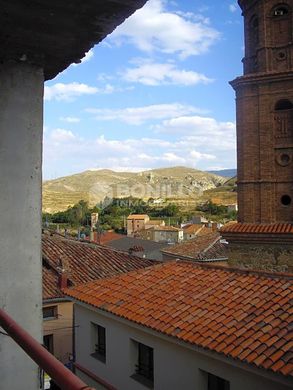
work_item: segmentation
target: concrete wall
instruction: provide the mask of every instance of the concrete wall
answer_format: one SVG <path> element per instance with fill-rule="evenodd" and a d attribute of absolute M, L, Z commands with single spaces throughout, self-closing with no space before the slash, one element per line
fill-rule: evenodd
<path fill-rule="evenodd" d="M 39 69 L 24 63 L 12 63 L 0 64 L 0 216 L 0 306 L 33 336 L 41 341 L 42 318 L 41 313 L 42 304 L 41 273 L 41 175 L 42 153 L 43 103 L 43 72 Z M 0 335 L 0 368 L 1 388 L 15 390 L 24 387 L 31 390 L 39 388 L 38 379 L 38 368 L 10 337 Z"/>
<path fill-rule="evenodd" d="M 43 319 L 43 331 L 44 335 L 53 335 L 53 346 L 54 356 L 59 360 L 64 363 L 68 363 L 69 359 L 69 355 L 72 354 L 73 320 L 73 302 L 60 302 L 58 303 L 54 303 L 44 304 L 42 307 L 57 306 L 57 314 L 56 318 Z"/>
<path fill-rule="evenodd" d="M 136 356 L 134 341 L 140 342 L 154 348 L 154 390 L 176 390 L 180 389 L 189 390 L 207 390 L 207 379 L 205 371 L 230 381 L 230 390 L 288 390 L 289 387 L 252 373 L 199 353 L 195 351 L 140 330 L 107 316 L 88 309 L 76 304 L 76 324 L 80 327 L 76 328 L 76 357 L 77 363 L 84 367 L 119 390 L 142 390 L 147 388 L 130 377 L 134 372 Z M 89 355 L 92 350 L 91 327 L 92 322 L 106 327 L 106 364 Z M 100 384 L 95 387 L 100 390 Z"/>

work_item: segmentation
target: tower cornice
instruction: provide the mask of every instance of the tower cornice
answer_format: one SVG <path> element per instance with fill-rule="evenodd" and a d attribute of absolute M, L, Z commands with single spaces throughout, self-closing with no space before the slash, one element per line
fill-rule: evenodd
<path fill-rule="evenodd" d="M 286 72 L 266 72 L 260 73 L 248 74 L 238 77 L 228 83 L 235 89 L 239 86 L 254 83 L 259 83 L 276 82 L 281 81 L 292 80 L 293 78 L 293 71 L 290 71 Z"/>

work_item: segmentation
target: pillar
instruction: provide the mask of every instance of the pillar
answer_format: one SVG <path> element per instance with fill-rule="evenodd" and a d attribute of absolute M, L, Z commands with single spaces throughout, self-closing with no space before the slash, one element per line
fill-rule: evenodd
<path fill-rule="evenodd" d="M 0 290 L 0 306 L 34 337 L 41 341 L 42 331 L 42 278 L 41 255 L 41 219 L 42 151 L 43 107 L 43 92 L 44 76 L 42 70 L 24 62 L 0 63 L 0 273 L 1 277 Z M 26 355 L 11 338 L 0 334 L 0 388 L 15 390 L 24 388 L 32 390 L 39 389 L 38 368 L 34 362 Z"/>

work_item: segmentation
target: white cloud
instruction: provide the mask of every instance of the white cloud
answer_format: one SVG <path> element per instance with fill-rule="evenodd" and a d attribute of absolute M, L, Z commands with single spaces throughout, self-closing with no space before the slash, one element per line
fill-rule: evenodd
<path fill-rule="evenodd" d="M 68 116 L 69 117 L 60 117 L 60 120 L 65 122 L 72 123 L 78 123 L 80 122 L 80 118 L 76 117 L 72 117 Z"/>
<path fill-rule="evenodd" d="M 73 173 L 85 170 L 91 167 L 100 167 L 123 171 L 135 171 L 167 166 L 183 165 L 201 169 L 208 169 L 213 161 L 213 166 L 235 167 L 235 143 L 235 124 L 231 122 L 220 122 L 213 118 L 195 117 L 179 117 L 162 123 L 160 131 L 168 132 L 168 140 L 161 137 L 136 138 L 132 137 L 124 140 L 112 139 L 102 135 L 94 139 L 81 137 L 66 129 L 55 129 L 44 134 L 44 141 L 45 159 L 44 164 L 45 172 L 48 170 L 57 172 L 61 175 L 68 173 L 69 168 Z"/>
<path fill-rule="evenodd" d="M 210 117 L 194 116 L 180 116 L 182 117 L 171 118 L 173 119 L 163 121 L 162 125 L 156 127 L 157 132 L 179 134 L 195 134 L 204 136 L 209 135 L 221 134 L 222 135 L 235 134 L 236 126 L 234 122 L 220 122 L 215 119 Z"/>
<path fill-rule="evenodd" d="M 220 35 L 219 32 L 210 26 L 208 19 L 202 17 L 191 13 L 185 14 L 178 14 L 166 11 L 166 6 L 167 2 L 163 0 L 149 0 L 144 7 L 137 11 L 113 32 L 109 38 L 109 41 L 118 44 L 125 42 L 133 44 L 139 49 L 145 52 L 152 52 L 157 51 L 169 54 L 177 54 L 183 59 L 190 56 L 202 54 L 208 50 L 212 44 L 218 40 Z"/>
<path fill-rule="evenodd" d="M 229 5 L 229 8 L 230 12 L 235 13 L 236 12 L 238 8 L 237 3 L 233 3 Z"/>
<path fill-rule="evenodd" d="M 128 68 L 122 76 L 126 81 L 131 82 L 137 82 L 142 84 L 151 86 L 164 85 L 168 84 L 189 86 L 190 85 L 195 85 L 201 83 L 206 84 L 214 81 L 202 74 L 192 71 L 178 69 L 175 64 L 169 63 L 156 63 L 149 61 L 140 64 L 135 68 Z"/>
<path fill-rule="evenodd" d="M 80 63 L 75 63 L 71 65 L 75 66 L 78 66 L 83 63 L 90 61 L 94 56 L 94 52 L 93 49 L 90 49 L 89 51 L 85 53 L 85 56 L 81 59 Z"/>
<path fill-rule="evenodd" d="M 52 130 L 50 134 L 50 138 L 55 142 L 66 142 L 71 141 L 76 139 L 76 136 L 69 130 L 58 128 L 53 130 Z"/>
<path fill-rule="evenodd" d="M 116 91 L 115 87 L 110 84 L 106 84 L 105 86 L 99 88 L 97 87 L 90 86 L 86 84 L 75 82 L 66 84 L 62 83 L 57 83 L 51 86 L 45 86 L 44 93 L 44 99 L 48 101 L 54 100 L 61 101 L 73 101 L 78 97 L 83 95 L 102 94 L 111 94 Z"/>
<path fill-rule="evenodd" d="M 161 119 L 176 117 L 189 114 L 203 112 L 198 108 L 193 106 L 178 104 L 180 103 L 173 103 L 171 104 L 162 104 L 139 107 L 132 107 L 121 109 L 103 109 L 89 108 L 85 111 L 94 114 L 96 119 L 105 121 L 110 120 L 118 120 L 129 124 L 136 125 L 140 125 L 148 121 L 155 120 L 163 120 Z"/>
<path fill-rule="evenodd" d="M 48 101 L 54 100 L 61 101 L 69 101 L 74 99 L 79 96 L 84 95 L 94 94 L 98 92 L 98 88 L 90 86 L 86 84 L 75 82 L 66 84 L 62 83 L 57 83 L 51 86 L 45 86 L 44 95 L 44 99 Z"/>

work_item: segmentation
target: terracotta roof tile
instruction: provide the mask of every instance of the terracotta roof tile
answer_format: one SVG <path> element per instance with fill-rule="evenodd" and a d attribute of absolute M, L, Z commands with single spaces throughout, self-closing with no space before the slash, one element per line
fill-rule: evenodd
<path fill-rule="evenodd" d="M 237 223 L 233 224 L 229 224 L 225 225 L 221 228 L 221 233 L 247 233 L 274 234 L 293 234 L 293 225 L 288 223 L 261 224 L 251 223 Z"/>
<path fill-rule="evenodd" d="M 43 234 L 42 239 L 43 271 L 43 299 L 49 299 L 63 297 L 62 291 L 58 288 L 58 268 L 62 259 L 69 280 L 69 285 L 76 285 L 94 280 L 113 276 L 130 271 L 137 270 L 158 263 L 151 260 L 144 259 L 104 246 L 68 239 L 58 235 L 51 235 Z"/>
<path fill-rule="evenodd" d="M 293 375 L 292 358 L 292 334 L 289 323 L 292 319 L 289 315 L 293 300 L 293 275 L 272 274 L 254 271 L 233 270 L 222 267 L 198 264 L 190 262 L 179 261 L 161 264 L 104 280 L 95 281 L 65 291 L 68 296 L 103 310 L 189 343 L 205 348 L 249 364 L 286 375 Z M 282 304 L 277 311 L 271 309 L 276 307 L 276 291 L 285 287 L 287 293 Z"/>
<path fill-rule="evenodd" d="M 215 232 L 210 232 L 206 234 L 199 235 L 195 238 L 182 243 L 167 247 L 161 250 L 163 254 L 171 255 L 171 256 L 184 259 L 190 259 L 198 261 L 210 261 L 218 259 L 219 260 L 224 260 L 228 258 L 227 251 L 227 246 L 221 242 L 221 237 L 219 233 Z"/>

